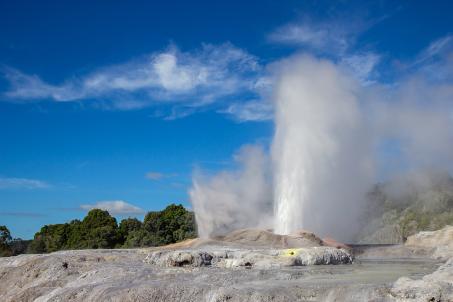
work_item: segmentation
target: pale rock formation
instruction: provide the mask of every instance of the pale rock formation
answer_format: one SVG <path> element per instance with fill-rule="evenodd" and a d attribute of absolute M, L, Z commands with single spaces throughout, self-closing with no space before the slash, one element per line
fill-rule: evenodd
<path fill-rule="evenodd" d="M 453 226 L 447 226 L 442 229 L 437 231 L 431 231 L 421 232 L 411 236 L 409 236 L 405 244 L 407 247 L 418 248 L 433 249 L 432 257 L 438 259 L 448 259 L 453 257 Z"/>
<path fill-rule="evenodd" d="M 278 268 L 288 266 L 322 265 L 335 264 L 351 264 L 354 258 L 345 250 L 331 247 L 316 247 L 278 250 L 272 249 L 227 249 L 220 247 L 210 249 L 174 250 L 165 250 L 153 251 L 145 258 L 145 262 L 161 267 L 175 267 L 188 266 L 192 267 L 211 266 L 222 268 L 248 267 L 267 268 Z"/>
<path fill-rule="evenodd" d="M 377 260 L 367 260 L 359 254 L 351 265 L 353 257 L 347 249 L 337 248 L 338 243 L 333 242 L 334 247 L 328 246 L 316 236 L 305 232 L 286 237 L 259 230 L 242 230 L 214 240 L 196 239 L 160 248 L 62 251 L 44 255 L 23 255 L 0 259 L 0 301 L 13 302 L 33 301 L 40 302 L 72 301 L 77 302 L 122 301 L 239 302 L 277 301 L 283 302 L 320 301 L 453 301 L 453 259 L 438 267 L 431 253 L 441 250 L 451 253 L 450 227 L 437 232 L 420 234 L 415 244 L 406 246 L 379 247 L 377 252 L 370 251 L 364 254 L 377 256 Z M 408 260 L 401 259 L 402 255 L 412 258 Z"/>
<path fill-rule="evenodd" d="M 435 301 L 453 301 L 453 257 L 431 274 L 425 276 L 421 279 L 415 280 L 405 277 L 399 278 L 395 283 L 391 290 L 392 297 L 397 301 L 412 301 L 416 302 Z"/>

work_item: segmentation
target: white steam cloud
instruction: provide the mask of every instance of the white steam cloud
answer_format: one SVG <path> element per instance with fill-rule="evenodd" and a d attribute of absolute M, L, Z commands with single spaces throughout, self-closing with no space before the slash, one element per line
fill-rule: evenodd
<path fill-rule="evenodd" d="M 254 227 L 272 227 L 272 192 L 268 170 L 268 158 L 261 147 L 249 145 L 242 148 L 234 157 L 239 166 L 238 171 L 222 172 L 209 178 L 199 171 L 194 175 L 193 184 L 190 195 L 197 222 L 199 236 L 204 238 L 222 234 L 239 228 Z"/>
<path fill-rule="evenodd" d="M 453 172 L 453 72 L 453 44 L 444 39 L 442 43 L 432 43 L 440 47 L 430 47 L 394 74 L 393 85 L 365 81 L 345 67 L 342 61 L 333 62 L 308 56 L 297 56 L 272 64 L 269 68 L 272 91 L 275 132 L 269 156 L 259 152 L 245 152 L 246 156 L 239 162 L 243 167 L 237 172 L 221 172 L 212 178 L 195 175 L 191 196 L 201 236 L 209 236 L 242 227 L 272 226 L 277 233 L 289 233 L 301 228 L 307 229 L 323 236 L 333 236 L 341 240 L 351 240 L 357 232 L 359 217 L 366 204 L 366 192 L 370 190 L 373 183 L 406 174 L 427 175 L 425 171 L 440 171 Z M 404 191 L 418 182 L 395 182 L 393 192 Z M 373 71 L 371 67 L 364 69 L 366 75 Z M 374 66 L 375 60 L 369 64 L 359 66 Z M 275 210 L 269 213 L 269 206 Z"/>
<path fill-rule="evenodd" d="M 370 152 L 367 133 L 365 129 L 359 106 L 357 83 L 340 72 L 332 63 L 307 56 L 293 58 L 280 64 L 280 74 L 276 90 L 276 129 L 273 145 L 275 221 L 275 232 L 287 234 L 300 228 L 313 230 L 322 235 L 328 235 L 346 239 L 344 234 L 352 234 L 359 212 L 359 205 L 372 179 L 372 167 L 369 157 Z"/>
<path fill-rule="evenodd" d="M 429 169 L 433 168 L 448 169 L 453 169 L 453 85 L 449 83 L 431 83 L 418 76 L 401 83 L 398 90 L 391 93 L 387 92 L 383 95 L 389 96 L 384 102 L 381 94 L 381 101 L 372 104 L 374 128 L 376 139 L 388 138 L 397 142 L 401 153 L 400 159 L 409 168 L 418 168 Z"/>

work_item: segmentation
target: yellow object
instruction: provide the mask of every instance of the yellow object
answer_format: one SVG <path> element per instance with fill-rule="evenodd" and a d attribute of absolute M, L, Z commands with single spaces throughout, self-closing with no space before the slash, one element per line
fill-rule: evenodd
<path fill-rule="evenodd" d="M 292 256 L 296 256 L 300 254 L 300 249 L 287 249 L 282 251 L 281 256 L 292 257 Z"/>

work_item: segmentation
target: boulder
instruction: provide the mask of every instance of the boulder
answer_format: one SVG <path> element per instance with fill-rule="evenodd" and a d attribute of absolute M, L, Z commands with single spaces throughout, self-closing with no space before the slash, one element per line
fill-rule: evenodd
<path fill-rule="evenodd" d="M 411 236 L 410 235 L 405 243 L 405 247 L 420 249 L 431 249 L 432 258 L 446 260 L 453 257 L 453 226 L 447 226 L 442 229 L 435 231 L 429 231 L 421 232 Z"/>
<path fill-rule="evenodd" d="M 406 246 L 429 247 L 436 247 L 443 246 L 453 248 L 453 226 L 445 226 L 444 228 L 436 231 L 428 231 L 420 232 L 414 235 L 408 237 L 405 243 Z"/>

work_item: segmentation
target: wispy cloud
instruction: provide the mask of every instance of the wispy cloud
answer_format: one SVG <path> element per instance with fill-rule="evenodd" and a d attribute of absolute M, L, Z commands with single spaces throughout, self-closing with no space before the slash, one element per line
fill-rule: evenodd
<path fill-rule="evenodd" d="M 169 178 L 177 176 L 179 174 L 173 173 L 166 173 L 155 171 L 149 171 L 151 172 L 147 172 L 145 175 L 146 178 L 155 181 L 160 180 L 165 178 Z"/>
<path fill-rule="evenodd" d="M 175 46 L 171 46 L 166 49 L 123 64 L 108 66 L 82 76 L 69 78 L 58 84 L 51 84 L 46 82 L 37 75 L 30 75 L 9 67 L 3 70 L 4 76 L 10 85 L 10 89 L 3 94 L 13 101 L 49 100 L 60 102 L 65 102 L 85 100 L 99 100 L 93 105 L 105 108 L 124 110 L 136 109 L 157 104 L 179 104 L 187 109 L 181 111 L 188 112 L 187 108 L 195 108 L 225 101 L 230 97 L 236 97 L 244 92 L 253 93 L 260 76 L 262 69 L 256 57 L 241 49 L 236 47 L 229 43 L 220 45 L 204 44 L 200 49 L 189 52 L 183 52 Z"/>
<path fill-rule="evenodd" d="M 415 58 L 407 64 L 403 64 L 403 73 L 405 72 L 409 77 L 412 75 L 421 73 L 432 81 L 438 81 L 453 80 L 453 35 L 450 34 L 433 41 L 425 48 L 421 50 Z"/>
<path fill-rule="evenodd" d="M 358 51 L 353 48 L 354 41 L 360 31 L 354 27 L 342 25 L 335 22 L 327 23 L 314 24 L 306 23 L 285 25 L 277 29 L 269 35 L 269 39 L 273 42 L 292 45 L 308 51 L 327 55 L 332 59 L 349 69 L 362 84 L 369 84 L 374 81 L 371 79 L 376 67 L 380 61 L 380 55 L 370 51 Z"/>
<path fill-rule="evenodd" d="M 420 52 L 416 59 L 413 63 L 413 65 L 418 65 L 424 63 L 433 59 L 440 55 L 444 55 L 446 51 L 451 51 L 453 46 L 453 35 L 447 35 L 431 42 L 430 45 Z"/>
<path fill-rule="evenodd" d="M 354 36 L 352 32 L 345 30 L 345 28 L 337 26 L 333 23 L 317 23 L 319 24 L 305 22 L 303 23 L 292 23 L 281 26 L 271 33 L 268 37 L 269 41 L 276 43 L 289 45 L 302 46 L 314 50 L 325 52 L 345 52 L 349 46 L 351 40 Z"/>
<path fill-rule="evenodd" d="M 81 209 L 88 211 L 94 209 L 100 209 L 108 211 L 110 214 L 114 215 L 137 214 L 142 214 L 146 211 L 138 207 L 121 200 L 115 201 L 100 201 L 94 204 L 85 204 L 80 206 Z"/>
<path fill-rule="evenodd" d="M 49 188 L 52 186 L 50 184 L 44 181 L 34 179 L 20 178 L 10 178 L 0 177 L 0 189 L 44 189 Z"/>
<path fill-rule="evenodd" d="M 34 218 L 45 217 L 46 215 L 41 213 L 27 212 L 0 212 L 0 216 L 20 217 L 27 217 Z"/>
<path fill-rule="evenodd" d="M 362 84 L 367 85 L 373 83 L 374 81 L 373 79 L 376 74 L 375 67 L 380 63 L 381 56 L 375 53 L 371 52 L 366 52 L 364 53 L 359 53 L 348 55 L 342 58 L 341 59 L 340 63 L 350 69 L 355 76 Z"/>
<path fill-rule="evenodd" d="M 400 80 L 410 78 L 414 78 L 414 75 L 418 77 L 422 77 L 431 81 L 438 82 L 449 80 L 453 80 L 453 34 L 448 34 L 433 40 L 425 47 L 412 56 L 404 59 L 396 59 L 392 61 L 394 69 L 388 71 L 391 75 L 393 72 L 393 77 Z"/>
<path fill-rule="evenodd" d="M 384 9 L 381 3 L 357 3 L 352 7 L 348 4 L 340 2 L 334 2 L 329 4 L 324 8 L 325 12 L 321 15 L 316 17 L 312 14 L 302 12 L 294 21 L 286 23 L 275 29 L 268 34 L 268 40 L 272 43 L 299 47 L 319 53 L 328 54 L 342 54 L 348 52 L 356 44 L 358 37 L 369 29 L 389 18 L 401 8 L 397 5 L 393 5 Z M 317 1 L 306 1 L 301 5 L 306 7 L 305 11 L 315 10 L 319 9 Z"/>
<path fill-rule="evenodd" d="M 148 179 L 153 180 L 159 180 L 163 178 L 164 176 L 164 174 L 159 172 L 150 172 L 146 173 L 145 177 Z"/>
<path fill-rule="evenodd" d="M 357 16 L 351 18 L 351 14 L 342 14 L 328 18 L 314 21 L 308 17 L 304 17 L 298 21 L 285 24 L 277 28 L 268 35 L 268 40 L 272 43 L 290 46 L 294 48 L 314 54 L 324 56 L 350 70 L 363 85 L 367 85 L 375 81 L 376 74 L 376 67 L 380 64 L 382 56 L 375 52 L 367 45 L 359 45 L 358 41 L 361 35 L 370 28 L 388 18 L 390 15 L 383 15 L 378 18 L 373 18 L 367 19 L 365 13 L 362 18 L 360 12 Z"/>
<path fill-rule="evenodd" d="M 232 103 L 225 109 L 220 110 L 219 112 L 229 114 L 237 120 L 241 122 L 250 121 L 262 121 L 271 120 L 273 117 L 273 107 L 271 103 L 263 100 L 256 100 L 252 101 Z"/>

